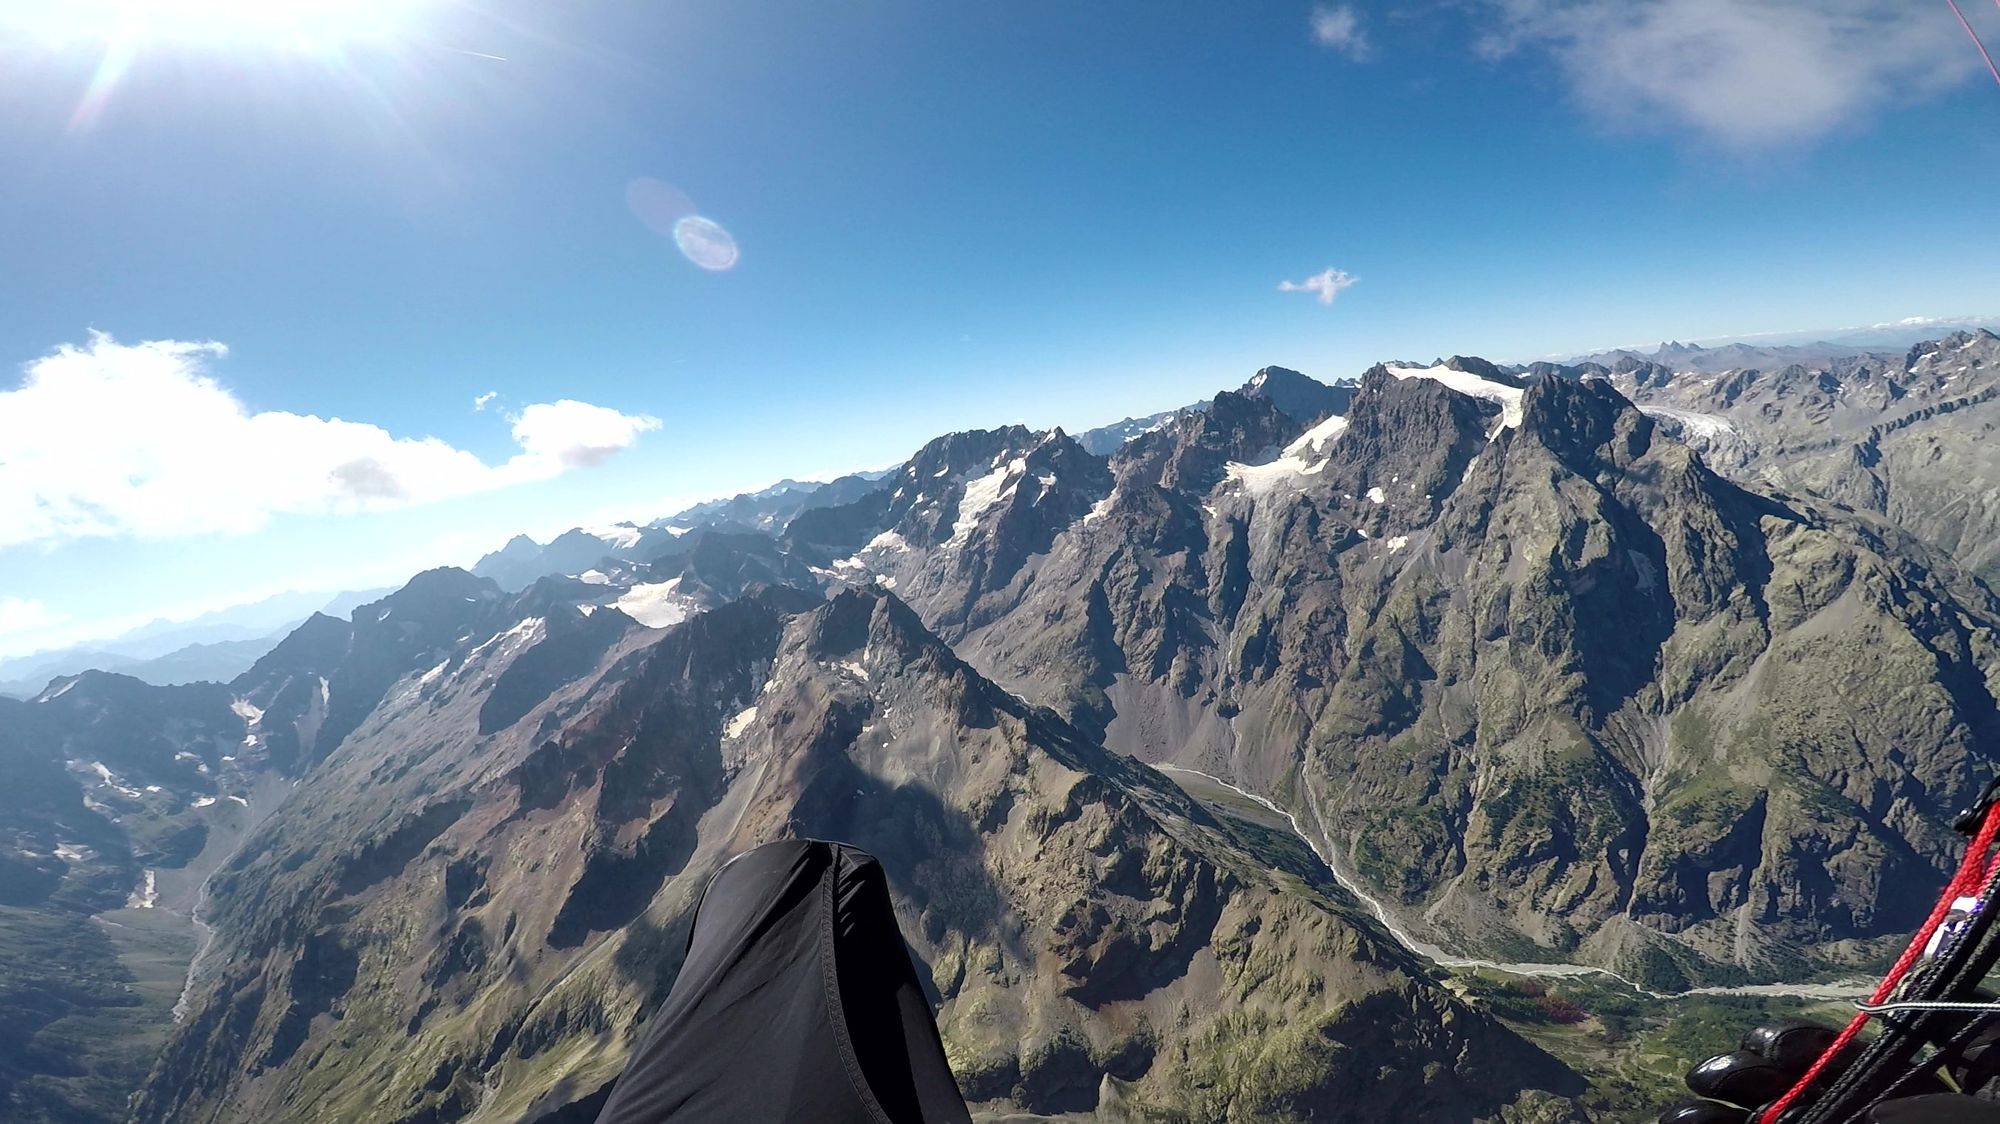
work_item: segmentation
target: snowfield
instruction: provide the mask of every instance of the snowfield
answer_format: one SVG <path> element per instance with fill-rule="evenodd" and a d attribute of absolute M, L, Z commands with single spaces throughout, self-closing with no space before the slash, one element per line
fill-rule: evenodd
<path fill-rule="evenodd" d="M 1330 415 L 1283 449 L 1278 457 L 1264 464 L 1254 465 L 1231 462 L 1225 467 L 1226 477 L 1254 495 L 1261 495 L 1281 483 L 1302 476 L 1317 474 L 1324 468 L 1332 446 L 1348 427 L 1345 416 Z"/>
<path fill-rule="evenodd" d="M 649 628 L 664 628 L 685 620 L 696 608 L 691 598 L 679 594 L 678 589 L 681 579 L 677 577 L 667 582 L 636 585 L 631 587 L 614 602 L 614 607 Z"/>
<path fill-rule="evenodd" d="M 1678 424 L 1685 434 L 1711 439 L 1734 435 L 1737 431 L 1735 425 L 1729 419 L 1715 414 L 1642 404 L 1638 408 L 1648 416 Z"/>
<path fill-rule="evenodd" d="M 1399 379 L 1422 378 L 1437 382 L 1456 392 L 1497 402 L 1502 406 L 1501 429 L 1516 428 L 1521 424 L 1523 411 L 1522 402 L 1526 391 L 1443 366 L 1427 368 L 1388 367 L 1389 373 Z M 1492 436 L 1498 436 L 1497 429 Z"/>

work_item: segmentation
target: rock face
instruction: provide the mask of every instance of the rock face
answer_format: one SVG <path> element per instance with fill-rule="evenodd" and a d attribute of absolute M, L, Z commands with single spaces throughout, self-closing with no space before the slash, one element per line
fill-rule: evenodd
<path fill-rule="evenodd" d="M 1259 370 L 1238 392 L 1248 397 L 1267 399 L 1283 413 L 1301 425 L 1310 427 L 1330 415 L 1345 415 L 1356 389 L 1353 382 L 1344 382 L 1329 386 L 1289 368 L 1271 366 Z"/>
<path fill-rule="evenodd" d="M 1900 935 L 1919 919 L 1955 847 L 1945 823 L 1990 770 L 1996 729 L 1993 598 L 1943 557 L 1898 530 L 1822 502 L 1757 495 L 1723 479 L 1604 380 L 1514 379 L 1475 360 L 1429 368 L 1376 368 L 1363 380 L 1347 415 L 1273 453 L 1300 432 L 1236 394 L 1132 443 L 1111 462 L 1117 488 L 1003 583 L 973 584 L 947 548 L 868 557 L 973 663 L 1005 685 L 1059 709 L 1124 752 L 1228 775 L 1289 805 L 1422 933 L 1469 951 L 1587 960 L 1643 973 L 1656 983 L 1781 976 L 1853 954 L 1852 940 Z"/>
<path fill-rule="evenodd" d="M 2000 579 L 2000 456 L 1991 437 L 2000 417 L 2000 335 L 1981 329 L 1922 344 L 1896 356 L 1861 356 L 1759 368 L 1745 365 L 1704 373 L 1651 364 L 1619 368 L 1614 381 L 1722 471 L 1751 485 L 1816 495 L 1831 502 L 1884 518 L 1952 555 L 1967 569 L 1989 582 Z"/>
<path fill-rule="evenodd" d="M 1033 1112 L 1156 1111 L 1171 1120 L 1380 1119 L 1419 1105 L 1426 1120 L 1555 1113 L 1582 1087 L 1565 1069 L 1431 983 L 1414 961 L 1345 903 L 1269 869 L 1167 780 L 981 678 L 887 590 L 850 590 L 833 597 L 773 587 L 659 632 L 632 629 L 576 677 L 496 732 L 476 733 L 489 687 L 553 641 L 548 616 L 515 622 L 443 673 L 410 672 L 316 769 L 212 887 L 218 964 L 137 1103 L 137 1120 L 533 1120 L 588 1098 L 614 1076 L 646 1010 L 671 986 L 690 910 L 709 872 L 731 854 L 769 839 L 798 835 L 849 839 L 883 858 L 904 929 L 937 990 L 943 1036 L 969 1099 Z"/>

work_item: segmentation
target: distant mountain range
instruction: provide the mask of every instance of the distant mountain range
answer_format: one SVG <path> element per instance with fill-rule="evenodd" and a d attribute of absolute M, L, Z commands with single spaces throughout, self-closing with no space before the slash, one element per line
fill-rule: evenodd
<path fill-rule="evenodd" d="M 676 969 L 700 887 L 727 856 L 772 837 L 835 836 L 881 855 L 961 1085 L 984 1119 L 1568 1121 L 1638 1111 L 1628 1073 L 1605 1060 L 1633 1029 L 1621 1015 L 1531 1043 L 1519 1030 L 1560 1007 L 1492 1001 L 1490 973 L 1454 973 L 1443 960 L 1609 971 L 1657 992 L 1866 972 L 1920 921 L 1960 847 L 1949 821 L 2000 763 L 2000 601 L 1992 594 L 1990 410 L 2000 409 L 2000 335 L 1958 333 L 1899 353 L 1706 371 L 1706 348 L 1571 364 L 1385 363 L 1335 385 L 1271 367 L 1206 403 L 1091 435 L 1016 426 L 943 434 L 879 477 L 774 487 L 667 518 L 511 543 L 469 572 L 435 569 L 344 616 L 314 614 L 229 683 L 160 687 L 93 670 L 0 706 L 0 912 L 36 939 L 1 945 L 1 1095 L 35 1119 L 102 1119 L 165 1120 L 558 1121 L 588 1119 Z M 129 965 L 190 965 L 185 990 Z M 92 1086 L 76 1070 L 129 1076 Z"/>
<path fill-rule="evenodd" d="M 1569 364 L 1593 363 L 1609 367 L 1623 361 L 1650 362 L 1677 369 L 1711 373 L 1732 369 L 1775 369 L 1794 364 L 1819 365 L 1856 357 L 1895 358 L 1914 346 L 1958 333 L 2000 330 L 2000 316 L 1948 318 L 1919 317 L 1867 327 L 1761 335 L 1707 346 L 1676 341 L 1663 342 L 1650 351 L 1637 348 L 1610 349 L 1566 359 Z"/>
<path fill-rule="evenodd" d="M 176 622 L 159 620 L 112 637 L 69 648 L 0 660 L 0 694 L 24 699 L 38 693 L 53 679 L 92 670 L 114 671 L 157 685 L 228 681 L 246 669 L 314 611 L 343 617 L 356 606 L 381 595 L 385 590 L 332 593 L 292 592 Z"/>

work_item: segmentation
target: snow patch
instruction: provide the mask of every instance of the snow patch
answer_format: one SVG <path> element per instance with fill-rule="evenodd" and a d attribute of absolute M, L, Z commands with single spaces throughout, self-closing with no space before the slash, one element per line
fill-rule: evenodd
<path fill-rule="evenodd" d="M 158 900 L 157 880 L 156 871 L 147 869 L 139 886 L 128 897 L 127 908 L 148 909 L 155 908 Z"/>
<path fill-rule="evenodd" d="M 1384 491 L 1380 486 L 1370 487 L 1366 493 L 1367 499 L 1373 503 L 1379 505 L 1385 503 L 1386 496 Z"/>
<path fill-rule="evenodd" d="M 841 661 L 836 666 L 856 676 L 865 682 L 870 680 L 869 672 L 858 661 Z"/>
<path fill-rule="evenodd" d="M 1254 494 L 1261 494 L 1296 476 L 1317 474 L 1325 468 L 1331 446 L 1348 427 L 1347 419 L 1339 415 L 1330 415 L 1283 449 L 1277 458 L 1265 464 L 1253 465 L 1231 462 L 1225 468 L 1227 478 Z"/>
<path fill-rule="evenodd" d="M 265 710 L 240 697 L 232 700 L 230 709 L 249 724 L 254 725 L 261 721 Z"/>
<path fill-rule="evenodd" d="M 197 799 L 190 806 L 197 809 L 214 805 L 217 801 L 215 797 L 204 796 Z"/>
<path fill-rule="evenodd" d="M 1641 411 L 1649 416 L 1674 422 L 1687 434 L 1704 438 L 1715 438 L 1732 435 L 1737 432 L 1735 425 L 1728 419 L 1720 415 L 1649 405 L 1640 405 Z"/>
<path fill-rule="evenodd" d="M 1002 502 L 1010 495 L 1019 477 L 1026 474 L 1025 461 L 1019 457 L 986 475 L 965 485 L 948 546 L 962 546 L 967 542 L 980 521 L 993 507 Z"/>
<path fill-rule="evenodd" d="M 679 623 L 687 618 L 695 607 L 692 599 L 682 595 L 678 591 L 681 579 L 677 577 L 667 582 L 636 585 L 624 592 L 614 603 L 614 607 L 648 628 L 663 628 Z"/>
<path fill-rule="evenodd" d="M 37 701 L 46 702 L 56 699 L 67 693 L 80 681 L 80 678 L 73 678 L 58 688 L 41 696 Z"/>
<path fill-rule="evenodd" d="M 249 802 L 246 798 L 239 795 L 230 794 L 226 798 L 233 801 L 246 808 L 249 807 Z"/>
<path fill-rule="evenodd" d="M 1389 551 L 1393 552 L 1401 549 L 1408 545 L 1409 539 L 1407 535 L 1399 535 L 1386 540 L 1386 545 Z"/>
<path fill-rule="evenodd" d="M 834 561 L 832 565 L 835 571 L 861 571 L 868 569 L 868 563 L 862 560 L 864 555 L 879 553 L 905 553 L 911 548 L 897 531 L 890 530 L 880 533 L 863 546 L 856 554 L 848 558 Z"/>
<path fill-rule="evenodd" d="M 586 529 L 586 533 L 601 540 L 614 549 L 629 550 L 636 546 L 641 539 L 642 533 L 638 527 L 628 524 L 615 524 L 609 526 Z"/>
<path fill-rule="evenodd" d="M 1245 491 L 1258 495 L 1265 493 L 1282 483 L 1299 475 L 1302 466 L 1283 457 L 1265 464 L 1253 465 L 1231 462 L 1225 466 L 1226 479 L 1241 486 Z"/>
<path fill-rule="evenodd" d="M 78 863 L 88 861 L 95 857 L 95 852 L 87 846 L 73 843 L 59 842 L 53 853 L 58 857 L 67 862 Z"/>
<path fill-rule="evenodd" d="M 598 569 L 590 569 L 577 576 L 578 580 L 586 584 L 597 585 L 611 585 L 611 578 Z"/>
<path fill-rule="evenodd" d="M 467 661 L 479 656 L 490 648 L 499 647 L 498 657 L 503 658 L 538 639 L 545 620 L 539 617 L 529 617 L 473 649 L 466 657 Z"/>
<path fill-rule="evenodd" d="M 1524 390 L 1443 366 L 1427 368 L 1388 367 L 1389 373 L 1400 380 L 1423 378 L 1437 382 L 1456 392 L 1496 402 L 1502 406 L 1501 428 L 1515 428 L 1521 424 Z"/>
<path fill-rule="evenodd" d="M 1114 490 L 1113 494 L 1108 495 L 1093 505 L 1082 521 L 1087 524 L 1102 518 L 1109 513 L 1113 505 L 1116 495 Z"/>
<path fill-rule="evenodd" d="M 1283 455 L 1289 457 L 1324 457 L 1332 445 L 1348 428 L 1348 419 L 1340 415 L 1331 415 L 1310 429 L 1285 448 Z"/>
<path fill-rule="evenodd" d="M 758 709 L 757 705 L 751 705 L 728 720 L 724 728 L 724 737 L 732 739 L 739 737 L 747 730 L 757 717 Z"/>

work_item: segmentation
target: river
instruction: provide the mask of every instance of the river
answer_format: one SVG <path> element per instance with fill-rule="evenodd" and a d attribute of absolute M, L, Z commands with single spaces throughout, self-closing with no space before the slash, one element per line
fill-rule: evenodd
<path fill-rule="evenodd" d="M 1673 993 L 1655 992 L 1616 972 L 1601 966 L 1563 962 L 1503 962 L 1454 955 L 1441 947 L 1418 939 L 1398 924 L 1384 904 L 1358 880 L 1342 869 L 1329 843 L 1322 842 L 1326 831 L 1320 822 L 1320 840 L 1305 831 L 1294 814 L 1268 799 L 1204 771 L 1164 764 L 1152 766 L 1164 773 L 1196 776 L 1247 799 L 1282 818 L 1298 838 L 1303 841 L 1340 886 L 1365 905 L 1392 938 L 1412 952 L 1443 967 L 1458 969 L 1489 969 L 1515 975 L 1546 978 L 1570 978 L 1587 975 L 1606 976 L 1652 998 L 1669 999 L 1692 995 L 1745 995 L 1790 997 L 1820 1000 L 1852 1000 L 1866 997 L 1874 986 L 1866 981 L 1850 980 L 1827 983 L 1786 983 L 1701 987 Z M 1308 805 L 1317 821 L 1321 816 L 1307 788 Z"/>

